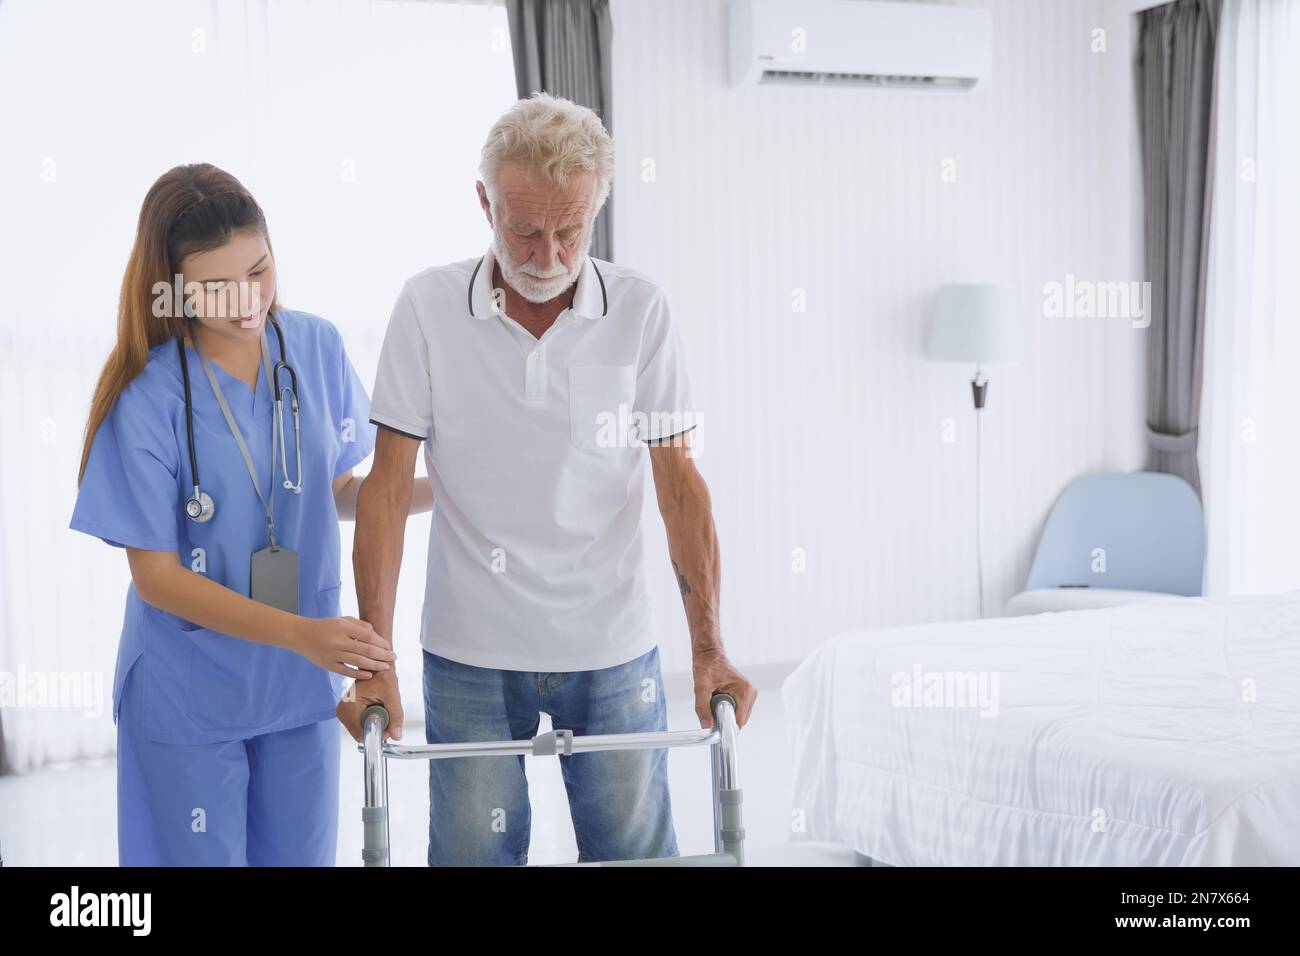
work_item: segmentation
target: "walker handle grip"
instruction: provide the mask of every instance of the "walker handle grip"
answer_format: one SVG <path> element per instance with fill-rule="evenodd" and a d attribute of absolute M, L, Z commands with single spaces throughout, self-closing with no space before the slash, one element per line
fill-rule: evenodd
<path fill-rule="evenodd" d="M 718 704 L 723 700 L 728 701 L 732 706 L 735 711 L 737 704 L 735 698 L 731 694 L 723 692 L 715 692 L 710 699 L 710 712 L 716 714 Z"/>
<path fill-rule="evenodd" d="M 390 722 L 390 716 L 388 710 L 381 704 L 370 704 L 363 713 L 361 722 L 363 730 L 372 716 L 379 718 L 381 729 L 386 729 Z"/>

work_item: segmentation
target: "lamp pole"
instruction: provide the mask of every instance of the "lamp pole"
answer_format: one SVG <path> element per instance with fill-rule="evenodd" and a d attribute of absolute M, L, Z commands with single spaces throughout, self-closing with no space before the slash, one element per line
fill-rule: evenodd
<path fill-rule="evenodd" d="M 957 363 L 965 367 L 976 366 L 971 385 L 975 417 L 975 537 L 979 615 L 983 619 L 985 612 L 982 529 L 982 414 L 986 404 L 988 383 L 983 374 L 984 364 L 1018 364 L 1023 361 L 1023 347 L 1025 336 L 1016 287 L 1011 285 L 977 284 L 948 284 L 939 288 L 925 345 L 925 353 L 930 360 Z"/>

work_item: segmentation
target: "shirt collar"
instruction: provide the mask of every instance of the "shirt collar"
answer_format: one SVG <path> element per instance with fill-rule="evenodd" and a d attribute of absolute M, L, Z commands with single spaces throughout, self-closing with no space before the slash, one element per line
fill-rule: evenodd
<path fill-rule="evenodd" d="M 578 275 L 572 309 L 579 316 L 592 319 L 601 317 L 608 314 L 608 298 L 604 280 L 593 258 L 588 254 Z M 492 315 L 496 311 L 492 291 L 492 279 L 495 263 L 494 254 L 490 248 L 473 269 L 468 290 L 468 302 L 470 315 L 476 317 Z"/>

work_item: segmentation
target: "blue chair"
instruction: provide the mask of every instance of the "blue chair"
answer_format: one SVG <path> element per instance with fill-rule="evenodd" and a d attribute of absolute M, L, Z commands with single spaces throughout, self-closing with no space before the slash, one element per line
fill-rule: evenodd
<path fill-rule="evenodd" d="M 1201 596 L 1205 558 L 1205 529 L 1201 505 L 1193 488 L 1180 477 L 1162 473 L 1139 472 L 1087 475 L 1070 483 L 1054 504 L 1042 531 L 1025 590 L 1008 601 L 1007 614 L 1126 604 L 1163 595 Z"/>

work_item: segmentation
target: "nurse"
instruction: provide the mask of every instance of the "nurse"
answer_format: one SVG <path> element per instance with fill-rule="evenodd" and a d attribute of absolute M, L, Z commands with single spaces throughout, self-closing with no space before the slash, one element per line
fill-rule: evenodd
<path fill-rule="evenodd" d="M 131 573 L 113 691 L 118 740 L 118 834 L 121 865 L 332 865 L 335 859 L 340 741 L 334 712 L 346 680 L 388 670 L 396 658 L 389 643 L 364 622 L 340 615 L 340 518 L 353 518 L 359 479 L 352 472 L 374 449 L 366 395 L 333 325 L 311 314 L 282 309 L 277 301 L 275 264 L 262 209 L 237 179 L 209 164 L 174 167 L 155 183 L 145 199 L 120 295 L 117 342 L 94 389 L 71 527 L 125 550 Z"/>

